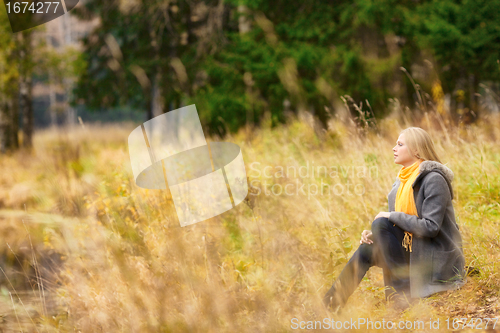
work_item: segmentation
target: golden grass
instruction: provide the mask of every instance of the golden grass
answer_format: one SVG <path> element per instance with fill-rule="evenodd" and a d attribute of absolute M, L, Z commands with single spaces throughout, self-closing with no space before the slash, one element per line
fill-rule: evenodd
<path fill-rule="evenodd" d="M 453 127 L 433 113 L 407 123 L 401 121 L 403 114 L 397 111 L 377 124 L 377 130 L 359 128 L 350 118 L 332 118 L 328 131 L 317 132 L 307 122 L 291 119 L 289 124 L 271 128 L 269 118 L 249 135 L 244 130 L 224 140 L 238 144 L 242 149 L 250 183 L 260 191 L 251 208 L 243 203 L 220 216 L 183 228 L 177 223 L 171 201 L 163 191 L 140 189 L 133 180 L 126 143 L 133 124 L 36 132 L 34 154 L 23 152 L 0 157 L 0 218 L 23 230 L 21 219 L 30 217 L 29 230 L 43 249 L 52 249 L 63 256 L 64 262 L 58 281 L 50 284 L 47 293 L 57 302 L 44 313 L 41 304 L 32 324 L 19 309 L 19 300 L 1 303 L 10 308 L 7 322 L 14 328 L 24 325 L 26 331 L 137 332 L 270 332 L 291 331 L 292 317 L 302 321 L 344 320 L 367 318 L 371 320 L 423 320 L 427 331 L 446 331 L 445 318 L 477 318 L 500 317 L 499 295 L 500 151 L 500 116 L 486 115 L 476 124 Z M 392 148 L 401 130 L 408 126 L 420 126 L 429 132 L 444 163 L 454 171 L 455 211 L 464 241 L 466 262 L 479 269 L 482 274 L 470 277 L 464 288 L 423 299 L 404 314 L 396 313 L 384 301 L 382 269 L 372 267 L 341 314 L 335 315 L 323 308 L 321 299 L 358 245 L 361 231 L 368 228 L 378 211 L 387 211 L 387 195 L 400 167 L 393 162 Z M 309 175 L 295 176 L 290 168 L 309 165 Z M 333 194 L 307 192 L 327 183 Z M 312 165 L 330 168 L 327 174 L 311 174 Z M 440 319 L 440 329 L 430 330 L 428 321 Z M 288 184 L 292 195 L 274 195 Z M 296 184 L 305 184 L 306 193 L 295 192 Z M 15 240 L 17 236 L 2 229 L 4 238 Z M 13 303 L 22 319 L 18 322 L 12 311 Z M 49 219 L 50 224 L 35 223 Z"/>

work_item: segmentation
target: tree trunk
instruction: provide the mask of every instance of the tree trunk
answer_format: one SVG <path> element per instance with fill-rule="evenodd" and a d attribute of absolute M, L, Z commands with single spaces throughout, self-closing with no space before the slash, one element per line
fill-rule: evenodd
<path fill-rule="evenodd" d="M 70 78 L 65 78 L 63 81 L 65 86 L 65 90 L 66 102 L 65 106 L 66 120 L 66 124 L 67 124 L 69 128 L 71 128 L 77 124 L 77 116 L 76 111 L 70 104 L 70 102 L 72 98 L 72 88 L 74 85 L 73 80 Z"/>
<path fill-rule="evenodd" d="M 152 88 L 148 88 L 150 89 L 145 89 L 145 94 L 147 97 L 146 104 L 147 116 L 147 120 L 149 120 L 153 118 L 154 117 L 153 114 L 152 92 Z"/>
<path fill-rule="evenodd" d="M 248 16 L 250 13 L 247 6 L 245 5 L 240 5 L 237 7 L 237 11 L 240 15 L 238 18 L 238 29 L 240 34 L 244 34 L 250 31 L 251 29 L 251 22 Z"/>
<path fill-rule="evenodd" d="M 152 100 L 151 107 L 152 111 L 151 112 L 153 117 L 156 117 L 164 113 L 163 99 L 161 95 L 161 87 L 160 89 L 161 76 L 158 69 L 156 73 L 153 77 L 152 84 Z"/>
<path fill-rule="evenodd" d="M 56 127 L 57 123 L 56 102 L 56 92 L 55 92 L 53 84 L 54 80 L 54 76 L 51 69 L 50 71 L 49 69 L 49 81 L 48 85 L 49 91 L 49 111 L 51 123 L 51 127 Z"/>
<path fill-rule="evenodd" d="M 19 148 L 19 138 L 18 134 L 19 128 L 19 87 L 17 79 L 14 75 L 9 74 L 1 62 L 0 63 L 0 76 L 3 78 L 0 81 L 0 152 L 3 153 L 16 150 Z M 5 50 L 7 57 L 7 63 L 15 64 L 19 58 L 18 53 L 13 50 Z"/>
<path fill-rule="evenodd" d="M 19 53 L 20 57 L 19 59 L 20 63 L 19 76 L 19 91 L 20 111 L 22 115 L 23 125 L 23 147 L 32 148 L 33 128 L 34 122 L 32 96 L 32 68 L 31 64 L 32 48 L 32 34 L 30 30 L 29 30 L 18 33 L 18 39 L 20 51 Z"/>
<path fill-rule="evenodd" d="M 19 128 L 19 123 L 18 119 L 19 115 L 19 105 L 18 101 L 19 93 L 17 86 L 14 82 L 10 82 L 11 86 L 2 97 L 3 102 L 0 106 L 0 152 L 3 153 L 16 150 L 19 148 L 18 132 Z"/>
<path fill-rule="evenodd" d="M 74 84 L 74 80 L 70 78 L 66 78 L 63 80 L 65 88 L 66 103 L 65 107 L 66 123 L 70 129 L 77 123 L 77 116 L 76 111 L 70 104 L 72 97 L 72 91 Z M 72 27 L 69 15 L 63 15 L 61 19 L 61 23 L 63 28 L 63 45 L 68 46 L 72 44 Z"/>
<path fill-rule="evenodd" d="M 33 127 L 34 119 L 33 115 L 32 94 L 32 82 L 31 77 L 27 76 L 23 77 L 20 77 L 20 107 L 22 111 L 23 129 L 23 147 L 30 148 L 32 147 Z"/>
<path fill-rule="evenodd" d="M 56 103 L 56 93 L 54 87 L 54 74 L 52 69 L 49 69 L 48 72 L 49 80 L 48 84 L 49 92 L 49 109 L 50 121 L 51 127 L 55 127 L 57 124 Z M 46 34 L 46 43 L 52 47 L 51 39 L 49 34 L 47 32 Z"/>
<path fill-rule="evenodd" d="M 469 107 L 470 113 L 467 121 L 472 122 L 476 121 L 479 116 L 480 111 L 479 108 L 478 98 L 476 95 L 477 92 L 479 87 L 479 81 L 477 76 L 473 74 L 469 74 Z"/>

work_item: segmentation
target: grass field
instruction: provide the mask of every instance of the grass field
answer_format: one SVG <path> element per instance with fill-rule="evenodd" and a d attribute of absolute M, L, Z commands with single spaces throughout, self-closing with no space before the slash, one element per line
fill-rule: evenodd
<path fill-rule="evenodd" d="M 345 116 L 331 119 L 328 131 L 318 131 L 307 116 L 290 120 L 289 124 L 271 128 L 269 119 L 259 129 L 245 130 L 223 140 L 240 145 L 253 193 L 249 201 L 212 219 L 182 228 L 177 221 L 172 202 L 164 191 L 142 189 L 136 186 L 132 175 L 127 145 L 128 135 L 136 125 L 126 124 L 40 131 L 35 134 L 33 153 L 23 151 L 0 157 L 0 214 L 1 250 L 0 327 L 7 331 L 42 332 L 284 332 L 293 330 L 293 318 L 298 322 L 366 318 L 372 321 L 423 321 L 425 328 L 419 331 L 448 332 L 446 318 L 470 318 L 500 318 L 500 116 L 486 114 L 475 124 L 454 126 L 432 113 L 418 119 L 403 122 L 403 115 L 396 112 L 376 124 L 376 129 L 364 129 Z M 342 312 L 334 316 L 323 307 L 321 299 L 358 245 L 362 229 L 368 229 L 378 212 L 388 210 L 387 195 L 401 166 L 394 164 L 392 151 L 400 131 L 409 126 L 419 126 L 429 131 L 443 162 L 454 172 L 455 214 L 463 237 L 466 263 L 478 269 L 463 288 L 423 299 L 406 312 L 398 313 L 385 303 L 382 268 L 372 267 Z M 439 320 L 439 327 L 429 328 L 429 321 Z M 375 328 L 361 331 L 382 331 Z"/>

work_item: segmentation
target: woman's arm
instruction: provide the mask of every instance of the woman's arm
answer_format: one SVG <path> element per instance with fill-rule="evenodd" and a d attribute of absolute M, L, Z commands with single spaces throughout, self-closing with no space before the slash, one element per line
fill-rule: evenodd
<path fill-rule="evenodd" d="M 417 216 L 395 211 L 390 212 L 389 221 L 397 225 L 402 229 L 411 233 L 418 237 L 424 237 L 433 238 L 438 234 L 442 224 L 448 203 L 451 201 L 451 194 L 447 182 L 440 173 L 432 172 L 428 174 L 423 181 L 426 184 L 419 189 L 424 191 L 424 199 L 421 212 L 422 218 Z"/>

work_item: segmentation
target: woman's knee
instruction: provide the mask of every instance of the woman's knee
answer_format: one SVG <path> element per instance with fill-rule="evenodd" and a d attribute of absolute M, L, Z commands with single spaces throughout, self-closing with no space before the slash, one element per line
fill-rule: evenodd
<path fill-rule="evenodd" d="M 373 232 L 384 229 L 388 229 L 391 225 L 391 223 L 388 218 L 384 217 L 379 217 L 372 222 L 371 228 L 372 232 Z"/>

